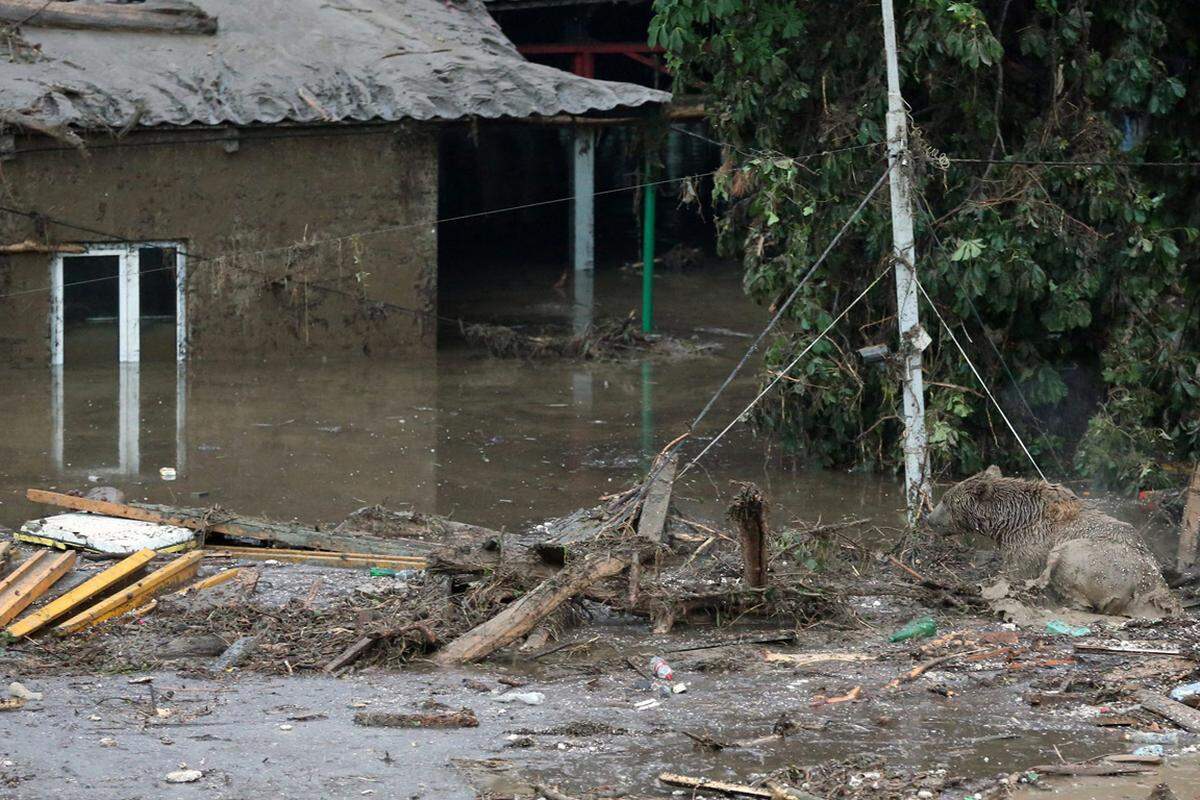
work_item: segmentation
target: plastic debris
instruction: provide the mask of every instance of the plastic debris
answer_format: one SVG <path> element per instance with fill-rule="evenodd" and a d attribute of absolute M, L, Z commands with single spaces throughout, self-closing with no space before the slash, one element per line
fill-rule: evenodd
<path fill-rule="evenodd" d="M 1182 685 L 1172 689 L 1169 695 L 1171 699 L 1181 702 L 1194 707 L 1200 705 L 1200 681 Z"/>
<path fill-rule="evenodd" d="M 934 636 L 937 631 L 935 620 L 929 616 L 925 616 L 910 622 L 902 628 L 891 635 L 888 640 L 893 643 L 916 639 L 926 638 Z"/>
<path fill-rule="evenodd" d="M 1179 743 L 1179 733 L 1175 731 L 1165 732 L 1139 731 L 1132 731 L 1125 734 L 1124 740 L 1139 743 L 1166 745 L 1173 745 Z"/>
<path fill-rule="evenodd" d="M 12 697 L 25 701 L 39 701 L 43 699 L 43 693 L 39 692 L 35 692 L 28 689 L 22 684 L 14 681 L 9 685 L 9 692 Z"/>
<path fill-rule="evenodd" d="M 492 697 L 496 702 L 505 703 L 512 703 L 517 702 L 532 706 L 542 704 L 545 700 L 545 694 L 540 692 L 533 691 L 529 692 L 510 692 Z"/>
<path fill-rule="evenodd" d="M 660 656 L 655 656 L 650 659 L 650 668 L 654 676 L 662 680 L 670 681 L 673 680 L 673 670 L 665 659 Z"/>
<path fill-rule="evenodd" d="M 1133 755 L 1138 756 L 1160 757 L 1164 755 L 1164 746 L 1161 744 L 1149 744 L 1138 747 L 1133 751 Z"/>
<path fill-rule="evenodd" d="M 1061 620 L 1055 619 L 1047 622 L 1046 627 L 1047 632 L 1054 635 L 1068 635 L 1072 637 L 1080 637 L 1089 635 L 1091 632 L 1090 628 L 1079 626 L 1073 626 Z"/>
<path fill-rule="evenodd" d="M 165 779 L 168 783 L 191 783 L 197 781 L 204 776 L 201 770 L 183 768 L 166 774 Z"/>

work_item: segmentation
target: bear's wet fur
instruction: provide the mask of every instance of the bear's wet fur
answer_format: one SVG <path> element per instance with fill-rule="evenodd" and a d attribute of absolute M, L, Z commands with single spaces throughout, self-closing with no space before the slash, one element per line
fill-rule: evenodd
<path fill-rule="evenodd" d="M 1180 614 L 1180 604 L 1167 587 L 1156 559 L 1132 526 L 1086 506 L 1072 491 L 1062 485 L 1002 476 L 998 468 L 992 467 L 951 487 L 926 521 L 933 529 L 950 534 L 983 534 L 993 540 L 1001 557 L 1002 570 L 1006 577 L 1032 579 L 1034 587 L 1048 589 L 1070 607 L 1107 614 L 1153 618 Z"/>

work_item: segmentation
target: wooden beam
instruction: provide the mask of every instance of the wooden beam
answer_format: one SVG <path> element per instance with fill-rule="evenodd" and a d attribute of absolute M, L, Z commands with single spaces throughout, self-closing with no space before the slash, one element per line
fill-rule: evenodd
<path fill-rule="evenodd" d="M 1170 721 L 1192 733 L 1200 733 L 1200 711 L 1192 708 L 1169 698 L 1146 690 L 1138 690 L 1134 695 L 1138 703 L 1147 710 Z"/>
<path fill-rule="evenodd" d="M 152 549 L 145 549 L 131 555 L 72 589 L 40 609 L 10 626 L 7 633 L 17 639 L 32 634 L 82 605 L 93 600 L 110 589 L 118 587 L 138 574 L 157 555 Z"/>
<path fill-rule="evenodd" d="M 199 551 L 193 551 L 174 560 L 135 583 L 88 608 L 57 626 L 55 630 L 60 635 L 73 633 L 103 621 L 140 607 L 152 596 L 194 578 L 204 554 Z"/>
<path fill-rule="evenodd" d="M 347 568 L 363 568 L 376 567 L 396 569 L 425 569 L 428 565 L 426 559 L 417 557 L 399 557 L 361 553 L 341 553 L 326 551 L 285 550 L 269 548 L 239 547 L 221 547 L 204 550 L 206 555 L 212 557 L 227 557 L 252 560 L 276 560 L 291 563 L 298 563 Z"/>
<path fill-rule="evenodd" d="M 45 550 L 41 550 L 30 557 L 0 584 L 0 625 L 5 625 L 17 616 L 35 600 L 44 594 L 53 584 L 73 567 L 77 557 L 76 552 L 58 554 Z"/>
<path fill-rule="evenodd" d="M 0 0 L 0 21 L 20 26 L 98 30 L 107 31 L 133 31 L 166 33 L 212 35 L 217 32 L 218 20 L 191 3 L 180 0 L 148 0 L 144 3 L 122 4 L 103 2 L 52 2 L 48 0 Z"/>
<path fill-rule="evenodd" d="M 86 247 L 76 244 L 64 244 L 42 243 L 27 239 L 22 242 L 0 246 L 0 254 L 8 255 L 13 254 L 40 253 L 56 253 L 79 254 L 86 252 Z"/>
<path fill-rule="evenodd" d="M 648 489 L 642 507 L 637 528 L 639 537 L 655 544 L 665 544 L 665 527 L 677 465 L 678 457 L 675 453 L 664 461 L 657 464 L 658 472 Z"/>
<path fill-rule="evenodd" d="M 199 531 L 209 531 L 225 535 L 287 546 L 343 552 L 368 552 L 373 554 L 408 555 L 426 553 L 439 547 L 436 543 L 407 539 L 399 540 L 376 537 L 330 533 L 295 524 L 279 523 L 235 516 L 220 522 L 211 522 L 206 510 L 147 505 L 137 505 L 107 502 L 36 489 L 27 489 L 26 498 L 33 502 L 116 517 L 184 527 Z"/>
<path fill-rule="evenodd" d="M 631 557 L 619 557 L 604 553 L 594 553 L 569 566 L 547 579 L 497 614 L 454 640 L 436 654 L 434 660 L 442 666 L 479 660 L 530 632 L 539 622 L 565 602 L 598 581 L 618 574 L 630 563 Z"/>

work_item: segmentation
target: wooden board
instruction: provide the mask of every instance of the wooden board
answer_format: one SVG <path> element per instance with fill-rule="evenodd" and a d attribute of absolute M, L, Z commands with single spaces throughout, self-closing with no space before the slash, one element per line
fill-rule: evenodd
<path fill-rule="evenodd" d="M 1200 711 L 1192 708 L 1169 698 L 1146 690 L 1138 690 L 1134 696 L 1138 703 L 1147 710 L 1170 721 L 1192 733 L 1200 733 Z"/>
<path fill-rule="evenodd" d="M 154 595 L 192 579 L 195 575 L 203 558 L 203 552 L 193 551 L 174 560 L 126 588 L 108 597 L 58 625 L 55 630 L 59 635 L 73 633 L 141 606 Z"/>
<path fill-rule="evenodd" d="M 665 527 L 677 466 L 678 456 L 674 453 L 659 465 L 659 471 L 650 485 L 644 500 L 638 523 L 638 536 L 654 543 L 662 543 L 666 540 Z"/>
<path fill-rule="evenodd" d="M 43 550 L 34 554 L 19 566 L 10 576 L 0 583 L 0 625 L 5 625 L 17 616 L 35 600 L 44 594 L 53 584 L 73 567 L 77 557 L 75 551 L 59 554 Z"/>
<path fill-rule="evenodd" d="M 180 0 L 151 0 L 147 2 L 130 4 L 77 2 L 69 3 L 44 0 L 0 0 L 0 22 L 36 27 L 212 35 L 217 31 L 218 20 L 191 3 Z"/>
<path fill-rule="evenodd" d="M 40 609 L 8 627 L 8 634 L 16 638 L 30 635 L 111 589 L 117 588 L 138 574 L 157 555 L 153 549 L 144 549 L 124 559 L 72 589 Z"/>
<path fill-rule="evenodd" d="M 425 569 L 428 565 L 426 559 L 417 557 L 401 557 L 366 554 L 337 553 L 328 551 L 283 550 L 271 548 L 220 547 L 205 549 L 205 554 L 211 557 L 225 557 L 254 560 L 276 560 L 291 563 L 300 563 L 324 566 L 351 568 L 364 568 L 377 567 L 395 569 Z"/>
<path fill-rule="evenodd" d="M 189 528 L 198 531 L 208 531 L 234 537 L 294 547 L 343 552 L 361 552 L 392 555 L 422 555 L 438 548 L 437 543 L 408 539 L 393 539 L 326 532 L 296 524 L 274 522 L 229 515 L 223 520 L 213 521 L 209 510 L 115 503 L 78 497 L 37 489 L 27 489 L 26 498 L 33 502 L 110 516 Z"/>

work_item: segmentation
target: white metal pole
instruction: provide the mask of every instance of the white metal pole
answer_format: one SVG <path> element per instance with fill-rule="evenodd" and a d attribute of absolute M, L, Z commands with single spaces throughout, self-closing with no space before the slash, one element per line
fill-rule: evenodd
<path fill-rule="evenodd" d="M 573 329 L 576 334 L 581 335 L 591 327 L 593 310 L 594 256 L 594 209 L 595 153 L 596 136 L 594 130 L 577 126 L 573 131 L 572 156 L 572 187 L 574 196 L 572 222 L 573 300 Z"/>
<path fill-rule="evenodd" d="M 910 177 L 911 164 L 907 147 L 907 114 L 900 88 L 895 22 L 892 0 L 881 0 L 885 47 L 888 90 L 888 110 L 886 120 L 890 175 L 890 193 L 900 346 L 903 369 L 905 491 L 909 522 L 915 524 L 930 498 L 921 352 L 929 341 L 919 322 L 917 288 L 914 280 L 915 258 Z"/>

